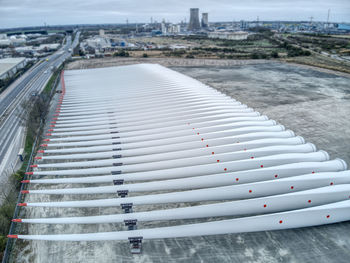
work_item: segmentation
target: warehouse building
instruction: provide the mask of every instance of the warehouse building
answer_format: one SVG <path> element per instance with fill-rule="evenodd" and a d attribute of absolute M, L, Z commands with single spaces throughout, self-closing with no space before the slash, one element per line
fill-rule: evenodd
<path fill-rule="evenodd" d="M 20 57 L 18 58 L 10 58 L 0 59 L 0 79 L 10 78 L 11 77 L 16 74 L 16 72 L 24 67 L 25 67 L 26 63 L 27 63 L 26 58 Z"/>

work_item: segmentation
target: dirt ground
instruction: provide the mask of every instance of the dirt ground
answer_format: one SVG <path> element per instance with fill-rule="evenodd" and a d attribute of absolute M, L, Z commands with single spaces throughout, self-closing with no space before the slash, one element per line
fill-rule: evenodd
<path fill-rule="evenodd" d="M 65 66 L 67 70 L 72 69 L 79 69 L 96 68 L 116 66 L 136 64 L 143 63 L 154 63 L 162 65 L 168 67 L 177 67 L 175 66 L 184 67 L 203 67 L 207 66 L 214 67 L 226 67 L 243 65 L 260 64 L 264 64 L 270 62 L 282 64 L 292 65 L 303 68 L 308 69 L 312 69 L 316 71 L 333 74 L 339 76 L 350 77 L 350 74 L 343 72 L 333 70 L 309 65 L 305 63 L 297 63 L 293 61 L 286 61 L 274 60 L 270 60 L 258 59 L 260 60 L 246 59 L 239 60 L 231 59 L 196 59 L 174 58 L 155 58 L 151 57 L 147 58 L 135 57 L 124 58 L 118 57 L 104 57 L 106 58 L 88 59 L 79 59 L 72 62 Z"/>

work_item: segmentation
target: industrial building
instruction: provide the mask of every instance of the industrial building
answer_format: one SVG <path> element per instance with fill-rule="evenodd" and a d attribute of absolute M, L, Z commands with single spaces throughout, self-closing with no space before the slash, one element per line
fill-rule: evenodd
<path fill-rule="evenodd" d="M 10 78 L 14 75 L 15 75 L 18 70 L 26 66 L 26 58 L 20 57 L 18 58 L 10 58 L 0 59 L 0 79 Z"/>
<path fill-rule="evenodd" d="M 213 32 L 208 32 L 208 37 L 210 38 L 214 38 L 232 40 L 244 40 L 248 38 L 248 32 L 240 32 L 222 31 L 215 31 Z"/>

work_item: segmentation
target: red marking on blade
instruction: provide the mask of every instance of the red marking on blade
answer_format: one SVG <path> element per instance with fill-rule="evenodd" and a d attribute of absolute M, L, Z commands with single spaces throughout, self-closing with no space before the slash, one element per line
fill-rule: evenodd
<path fill-rule="evenodd" d="M 199 135 L 199 133 L 196 134 Z"/>
<path fill-rule="evenodd" d="M 211 153 L 214 154 L 214 152 Z"/>
<path fill-rule="evenodd" d="M 30 165 L 31 168 L 35 168 L 39 166 L 37 165 Z"/>
<path fill-rule="evenodd" d="M 265 204 L 262 206 L 265 208 L 268 206 Z"/>
<path fill-rule="evenodd" d="M 47 147 L 49 145 L 47 144 L 42 144 L 39 146 L 43 147 Z"/>
<path fill-rule="evenodd" d="M 41 157 L 34 157 L 34 159 L 35 159 L 39 160 L 43 158 Z"/>
<path fill-rule="evenodd" d="M 44 150 L 38 150 L 37 153 L 44 153 Z"/>
<path fill-rule="evenodd" d="M 239 181 L 239 178 L 236 178 L 236 181 Z"/>
<path fill-rule="evenodd" d="M 294 188 L 294 186 L 289 187 L 293 190 Z"/>
<path fill-rule="evenodd" d="M 55 131 L 52 129 L 48 129 L 48 133 L 49 132 Z"/>
<path fill-rule="evenodd" d="M 217 162 L 220 162 L 220 160 L 217 160 Z"/>
<path fill-rule="evenodd" d="M 260 165 L 261 168 L 263 168 L 263 165 Z"/>
<path fill-rule="evenodd" d="M 277 178 L 278 176 L 276 173 L 274 177 Z"/>
<path fill-rule="evenodd" d="M 51 123 L 56 124 L 56 121 L 51 121 Z"/>
<path fill-rule="evenodd" d="M 18 236 L 19 235 L 7 235 L 8 238 L 16 238 L 17 240 Z"/>
<path fill-rule="evenodd" d="M 52 116 L 59 116 L 59 114 L 55 114 Z"/>
<path fill-rule="evenodd" d="M 245 149 L 244 147 L 244 151 L 247 151 L 246 147 Z"/>
<path fill-rule="evenodd" d="M 308 200 L 308 203 L 311 203 L 311 200 Z"/>
<path fill-rule="evenodd" d="M 332 183 L 331 181 L 330 185 L 334 185 L 333 181 Z"/>
<path fill-rule="evenodd" d="M 227 168 L 224 168 L 224 171 L 227 171 Z"/>
<path fill-rule="evenodd" d="M 24 174 L 29 175 L 33 175 L 35 173 L 31 172 L 27 172 Z"/>
<path fill-rule="evenodd" d="M 22 180 L 21 183 L 30 183 L 30 180 Z"/>
<path fill-rule="evenodd" d="M 281 220 L 278 222 L 281 224 L 284 222 Z"/>
<path fill-rule="evenodd" d="M 206 145 L 206 147 L 209 147 L 209 145 Z"/>
<path fill-rule="evenodd" d="M 202 141 L 205 139 L 201 138 Z"/>
<path fill-rule="evenodd" d="M 22 219 L 12 219 L 12 222 L 22 222 Z"/>
<path fill-rule="evenodd" d="M 29 190 L 22 190 L 21 193 L 24 194 L 29 194 Z"/>
<path fill-rule="evenodd" d="M 48 127 L 55 127 L 55 125 L 51 125 Z"/>
<path fill-rule="evenodd" d="M 50 139 L 43 139 L 43 141 L 50 141 Z"/>
<path fill-rule="evenodd" d="M 254 159 L 254 157 L 249 157 L 252 159 Z"/>
<path fill-rule="evenodd" d="M 249 193 L 252 193 L 252 190 L 249 190 Z"/>
<path fill-rule="evenodd" d="M 312 171 L 312 175 L 313 174 L 316 172 Z"/>
<path fill-rule="evenodd" d="M 47 133 L 46 136 L 51 136 L 52 134 L 51 133 Z"/>
<path fill-rule="evenodd" d="M 57 120 L 59 118 L 53 118 L 53 120 Z"/>
<path fill-rule="evenodd" d="M 326 218 L 330 218 L 330 215 L 327 215 Z"/>
<path fill-rule="evenodd" d="M 27 206 L 27 203 L 18 203 L 17 206 Z"/>

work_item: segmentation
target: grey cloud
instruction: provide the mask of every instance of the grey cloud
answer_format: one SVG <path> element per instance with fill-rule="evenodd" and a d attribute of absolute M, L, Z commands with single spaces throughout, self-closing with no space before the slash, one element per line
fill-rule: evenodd
<path fill-rule="evenodd" d="M 211 0 L 142 0 L 57 0 L 53 1 L 47 0 L 0 0 L 0 28 L 24 26 L 41 25 L 45 22 L 49 24 L 75 24 L 98 23 L 124 23 L 127 18 L 132 22 L 148 22 L 151 16 L 159 21 L 163 18 L 172 22 L 178 22 L 189 16 L 189 7 L 199 7 L 201 12 L 209 12 L 210 21 L 254 20 L 258 15 L 261 20 L 308 20 L 311 15 L 316 20 L 326 21 L 327 15 L 327 10 L 331 8 L 331 20 L 337 22 L 343 21 L 350 22 L 350 0 L 344 0 L 254 0 L 219 0 L 215 1 Z"/>

